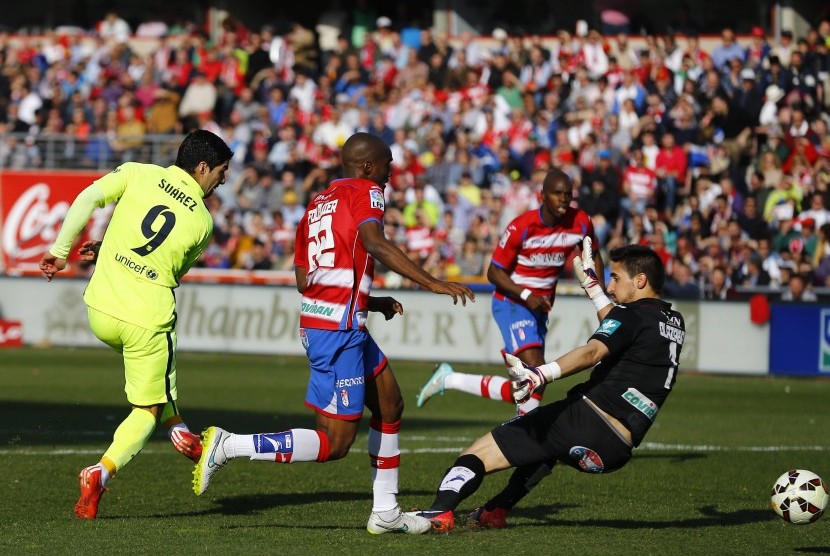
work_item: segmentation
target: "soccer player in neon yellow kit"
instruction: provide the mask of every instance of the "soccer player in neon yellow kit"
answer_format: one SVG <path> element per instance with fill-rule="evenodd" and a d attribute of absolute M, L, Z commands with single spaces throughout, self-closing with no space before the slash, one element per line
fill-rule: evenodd
<path fill-rule="evenodd" d="M 66 266 L 66 260 L 74 240 L 86 225 L 94 208 L 118 201 L 102 242 L 86 242 L 80 252 L 89 260 L 97 259 L 97 264 L 84 295 L 91 330 L 99 339 L 123 355 L 127 398 L 133 409 L 115 431 L 112 443 L 97 464 L 83 469 L 79 475 L 81 495 L 75 507 L 75 514 L 82 519 L 95 519 L 99 502 L 110 478 L 124 467 L 146 444 L 159 421 L 169 429 L 168 434 L 178 451 L 198 462 L 201 452 L 200 437 L 189 431 L 179 414 L 177 403 L 175 351 L 176 347 L 176 308 L 173 290 L 202 252 L 213 233 L 212 218 L 202 199 L 223 183 L 233 153 L 220 137 L 207 131 L 198 130 L 189 134 L 180 145 L 175 164 L 169 167 L 127 162 L 94 182 L 78 195 L 69 210 L 54 244 L 41 260 L 40 269 L 49 281 Z"/>

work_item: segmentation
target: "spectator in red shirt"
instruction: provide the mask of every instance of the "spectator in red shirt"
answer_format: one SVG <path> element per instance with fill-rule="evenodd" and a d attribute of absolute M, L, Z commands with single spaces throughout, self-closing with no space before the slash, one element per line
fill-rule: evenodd
<path fill-rule="evenodd" d="M 644 165 L 643 151 L 638 147 L 633 150 L 631 164 L 625 170 L 623 180 L 623 196 L 620 200 L 620 205 L 623 211 L 624 224 L 627 226 L 633 214 L 642 215 L 648 205 L 655 203 L 657 183 L 655 173 Z"/>
<path fill-rule="evenodd" d="M 687 157 L 686 152 L 680 147 L 676 145 L 675 137 L 672 133 L 668 132 L 661 137 L 661 148 L 656 157 L 655 166 L 655 172 L 658 179 L 658 184 L 664 199 L 663 207 L 667 214 L 673 214 L 676 204 L 677 192 L 686 183 Z"/>

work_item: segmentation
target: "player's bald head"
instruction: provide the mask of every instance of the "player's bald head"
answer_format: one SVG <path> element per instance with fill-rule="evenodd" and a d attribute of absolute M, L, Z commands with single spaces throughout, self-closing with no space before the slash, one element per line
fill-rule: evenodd
<path fill-rule="evenodd" d="M 571 186 L 571 178 L 565 172 L 555 167 L 548 172 L 543 182 L 543 191 L 548 192 L 552 192 L 554 188 L 557 184 L 562 183 L 567 186 Z"/>
<path fill-rule="evenodd" d="M 341 155 L 345 176 L 367 179 L 379 184 L 385 183 L 389 176 L 389 167 L 392 157 L 390 148 L 379 138 L 370 134 L 361 132 L 353 135 L 346 141 L 342 148 Z"/>
<path fill-rule="evenodd" d="M 367 161 L 375 161 L 386 158 L 389 152 L 387 145 L 380 138 L 363 132 L 353 134 L 343 145 L 341 154 L 344 167 L 356 167 Z"/>

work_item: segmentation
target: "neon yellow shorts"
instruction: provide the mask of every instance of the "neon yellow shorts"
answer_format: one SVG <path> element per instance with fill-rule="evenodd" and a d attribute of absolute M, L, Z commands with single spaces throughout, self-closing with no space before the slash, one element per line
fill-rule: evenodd
<path fill-rule="evenodd" d="M 88 318 L 92 332 L 103 342 L 122 354 L 124 360 L 125 390 L 129 403 L 135 406 L 148 406 L 177 401 L 175 352 L 176 348 L 176 331 L 163 332 L 148 330 L 120 320 L 88 307 Z"/>

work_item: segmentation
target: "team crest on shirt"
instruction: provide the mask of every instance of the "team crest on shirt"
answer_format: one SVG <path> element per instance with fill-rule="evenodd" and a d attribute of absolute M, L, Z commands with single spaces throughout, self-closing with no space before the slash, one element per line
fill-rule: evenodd
<path fill-rule="evenodd" d="M 341 388 L 340 393 L 341 402 L 344 407 L 349 407 L 350 403 L 347 389 L 342 389 Z"/>
<path fill-rule="evenodd" d="M 377 209 L 384 210 L 384 200 L 383 193 L 375 189 L 369 191 L 370 196 L 371 206 L 372 209 Z"/>
<path fill-rule="evenodd" d="M 604 464 L 600 456 L 594 451 L 588 448 L 581 446 L 573 446 L 569 452 L 570 457 L 575 460 L 581 469 L 586 472 L 597 473 L 602 473 L 604 470 Z"/>

